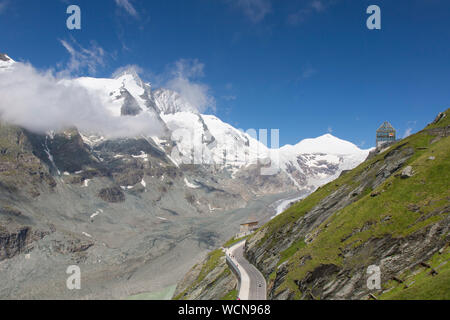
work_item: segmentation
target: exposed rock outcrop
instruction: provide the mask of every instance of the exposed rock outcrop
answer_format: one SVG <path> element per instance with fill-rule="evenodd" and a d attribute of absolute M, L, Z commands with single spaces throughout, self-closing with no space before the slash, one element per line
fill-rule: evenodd
<path fill-rule="evenodd" d="M 107 202 L 113 203 L 124 202 L 125 200 L 125 195 L 119 187 L 115 186 L 114 187 L 106 188 L 101 189 L 98 194 L 98 197 Z"/>
<path fill-rule="evenodd" d="M 224 298 L 233 290 L 237 290 L 237 279 L 228 266 L 226 262 L 226 258 L 222 250 L 218 249 L 209 254 L 202 262 L 194 266 L 184 277 L 179 283 L 174 294 L 174 299 L 191 300 L 216 300 Z"/>
<path fill-rule="evenodd" d="M 401 173 L 401 177 L 404 178 L 408 178 L 413 176 L 414 172 L 413 173 L 413 168 L 410 166 L 408 166 L 404 168 Z"/>
<path fill-rule="evenodd" d="M 19 226 L 15 225 L 7 227 L 7 226 L 0 224 L 0 261 L 11 258 L 28 250 L 32 250 L 31 244 L 35 241 L 39 240 L 49 234 L 49 232 L 44 232 L 39 230 L 35 230 L 28 226 Z"/>

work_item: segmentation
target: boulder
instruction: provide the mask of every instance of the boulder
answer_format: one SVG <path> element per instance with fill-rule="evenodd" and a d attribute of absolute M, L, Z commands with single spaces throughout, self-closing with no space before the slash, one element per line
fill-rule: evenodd
<path fill-rule="evenodd" d="M 401 178 L 408 178 L 413 176 L 414 172 L 413 173 L 413 168 L 410 166 L 408 166 L 402 170 L 401 174 Z"/>

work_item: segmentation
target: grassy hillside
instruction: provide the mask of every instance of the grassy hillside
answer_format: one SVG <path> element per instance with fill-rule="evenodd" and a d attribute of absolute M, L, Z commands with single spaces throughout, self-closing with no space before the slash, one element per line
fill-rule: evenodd
<path fill-rule="evenodd" d="M 398 142 L 334 181 L 320 188 L 310 196 L 296 204 L 264 226 L 248 240 L 247 255 L 267 276 L 272 297 L 296 299 L 307 298 L 361 298 L 367 296 L 368 290 L 363 288 L 365 281 L 364 271 L 371 264 L 381 265 L 383 289 L 373 293 L 387 299 L 404 298 L 449 298 L 450 269 L 448 261 L 448 247 L 442 248 L 448 241 L 448 216 L 450 200 L 450 140 L 447 134 L 450 121 L 450 113 L 448 109 L 443 117 L 420 132 Z M 435 276 L 429 276 L 417 266 L 421 259 L 412 253 L 408 256 L 403 253 L 401 247 L 409 244 L 427 253 L 422 259 L 438 265 L 440 270 Z M 406 277 L 415 278 L 407 288 L 399 290 L 392 277 Z M 409 178 L 401 173 L 408 165 L 412 168 L 413 175 Z M 431 241 L 430 246 L 426 243 L 420 244 L 420 236 L 425 241 Z M 388 253 L 390 246 L 394 247 L 393 254 Z M 442 249 L 432 257 L 427 255 Z M 435 236 L 436 230 L 440 232 L 439 238 Z M 345 281 L 344 276 L 355 281 Z M 333 291 L 334 284 L 340 288 Z"/>
<path fill-rule="evenodd" d="M 222 249 L 218 249 L 209 253 L 205 259 L 200 263 L 196 265 L 188 272 L 183 280 L 178 285 L 173 299 L 178 300 L 211 299 L 235 300 L 237 295 L 236 287 L 237 283 L 235 276 L 234 276 L 226 263 L 225 254 Z"/>

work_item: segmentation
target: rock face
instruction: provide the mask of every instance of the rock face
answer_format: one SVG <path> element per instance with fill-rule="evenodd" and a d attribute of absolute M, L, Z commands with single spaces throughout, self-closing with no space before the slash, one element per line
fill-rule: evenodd
<path fill-rule="evenodd" d="M 430 124 L 438 124 L 440 122 L 447 116 L 445 112 L 441 112 L 436 116 L 435 120 Z"/>
<path fill-rule="evenodd" d="M 19 128 L 0 123 L 0 154 L 1 158 L 0 167 L 0 189 L 9 194 L 18 192 L 19 190 L 33 196 L 37 196 L 43 191 L 49 191 L 53 189 L 56 183 L 51 173 L 51 169 L 33 153 L 33 142 L 29 139 L 28 132 Z"/>
<path fill-rule="evenodd" d="M 234 290 L 237 290 L 237 279 L 227 265 L 224 253 L 219 249 L 211 253 L 200 263 L 194 266 L 184 277 L 179 283 L 174 294 L 174 299 L 189 300 L 217 300 L 225 298 L 228 294 Z"/>
<path fill-rule="evenodd" d="M 41 239 L 50 233 L 49 231 L 45 231 L 35 230 L 28 226 L 20 226 L 13 223 L 8 225 L 3 221 L 2 221 L 5 226 L 0 225 L 0 262 L 6 259 L 10 259 L 15 256 L 28 251 L 31 251 L 33 246 L 33 242 L 37 241 Z"/>
<path fill-rule="evenodd" d="M 30 228 L 26 227 L 23 227 L 10 232 L 4 228 L 0 229 L 0 261 L 5 259 L 10 258 L 18 254 L 23 251 L 26 246 L 28 241 Z"/>
<path fill-rule="evenodd" d="M 125 200 L 125 195 L 119 187 L 111 187 L 109 188 L 104 188 L 99 191 L 98 196 L 102 199 L 107 202 L 113 203 L 124 202 Z"/>
<path fill-rule="evenodd" d="M 143 111 L 140 107 L 138 103 L 133 97 L 126 89 L 122 89 L 120 98 L 124 98 L 124 102 L 122 107 L 121 110 L 121 115 L 124 116 L 133 116 L 137 115 L 141 112 Z"/>
<path fill-rule="evenodd" d="M 4 61 L 8 61 L 10 60 L 8 56 L 6 54 L 0 53 L 0 60 Z"/>

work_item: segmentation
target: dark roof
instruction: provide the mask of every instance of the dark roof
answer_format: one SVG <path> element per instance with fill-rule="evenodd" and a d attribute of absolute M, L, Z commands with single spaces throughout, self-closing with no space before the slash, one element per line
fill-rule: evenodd
<path fill-rule="evenodd" d="M 388 121 L 386 121 L 376 130 L 379 131 L 395 131 L 395 130 L 392 126 Z"/>
<path fill-rule="evenodd" d="M 254 223 L 258 223 L 258 221 L 254 219 L 249 219 L 251 218 L 247 219 L 244 223 L 241 223 L 241 225 L 251 224 Z"/>

